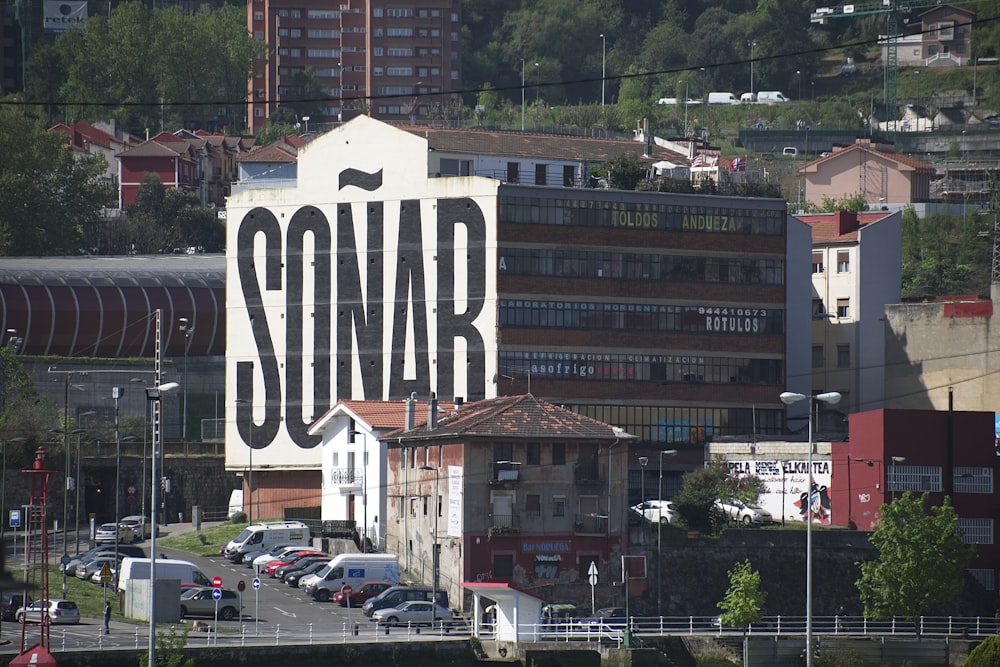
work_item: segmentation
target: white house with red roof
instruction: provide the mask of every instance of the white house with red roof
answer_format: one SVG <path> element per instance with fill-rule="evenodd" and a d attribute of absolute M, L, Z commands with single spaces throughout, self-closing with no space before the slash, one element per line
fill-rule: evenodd
<path fill-rule="evenodd" d="M 321 520 L 326 521 L 354 521 L 359 534 L 367 536 L 374 548 L 379 549 L 384 544 L 387 489 L 386 447 L 379 439 L 386 433 L 404 428 L 408 425 L 406 411 L 407 403 L 402 401 L 384 401 L 344 400 L 339 402 L 311 425 L 308 434 L 322 436 L 322 457 Z M 428 402 L 416 401 L 410 426 L 426 424 L 427 420 Z M 437 403 L 437 409 L 449 411 L 454 407 L 452 403 Z"/>
<path fill-rule="evenodd" d="M 812 238 L 812 392 L 838 391 L 844 396 L 837 409 L 849 413 L 884 408 L 885 394 L 885 305 L 899 303 L 901 296 L 901 213 L 837 211 L 833 213 L 794 216 L 810 227 Z"/>

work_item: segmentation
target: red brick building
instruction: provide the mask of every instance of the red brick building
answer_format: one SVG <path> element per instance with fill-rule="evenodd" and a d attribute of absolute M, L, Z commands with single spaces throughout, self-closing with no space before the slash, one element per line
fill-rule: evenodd
<path fill-rule="evenodd" d="M 918 494 L 929 492 L 931 505 L 941 505 L 948 495 L 959 517 L 965 541 L 976 545 L 977 554 L 969 569 L 988 590 L 997 591 L 997 574 L 1000 569 L 1000 551 L 995 540 L 995 511 L 998 499 L 995 480 L 997 463 L 993 412 L 914 410 L 874 410 L 850 415 L 850 438 L 848 442 L 832 442 L 833 483 L 832 488 L 833 523 L 868 531 L 878 522 L 880 506 L 908 491 Z"/>
<path fill-rule="evenodd" d="M 398 554 L 402 568 L 415 577 L 448 591 L 452 606 L 461 606 L 461 582 L 508 582 L 524 589 L 571 584 L 589 592 L 586 573 L 593 562 L 600 570 L 600 598 L 607 600 L 615 595 L 610 582 L 620 581 L 620 558 L 625 548 L 623 485 L 628 456 L 627 436 L 619 429 L 540 400 L 529 394 L 480 401 L 460 407 L 422 425 L 387 435 L 387 551 Z"/>
<path fill-rule="evenodd" d="M 333 2 L 322 0 L 252 0 L 248 4 L 248 28 L 253 37 L 268 42 L 269 60 L 259 63 L 250 85 L 252 96 L 248 109 L 248 124 L 252 134 L 260 131 L 270 116 L 293 91 L 294 78 L 310 68 L 331 98 L 320 118 L 308 119 L 317 125 L 349 119 L 363 112 L 386 121 L 425 118 L 439 106 L 446 115 L 453 91 L 461 90 L 461 0 L 426 0 L 418 4 L 380 0 L 348 0 Z"/>

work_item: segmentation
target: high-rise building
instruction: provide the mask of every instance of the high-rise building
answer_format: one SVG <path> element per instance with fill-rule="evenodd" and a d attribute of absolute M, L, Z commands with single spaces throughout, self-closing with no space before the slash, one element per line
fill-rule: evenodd
<path fill-rule="evenodd" d="M 415 121 L 430 117 L 449 118 L 454 110 L 455 92 L 461 88 L 460 0 L 423 0 L 419 3 L 376 0 L 348 0 L 340 2 L 321 0 L 251 0 L 248 5 L 248 25 L 252 36 L 268 43 L 267 60 L 259 63 L 251 83 L 247 122 L 252 132 L 258 132 L 283 103 L 311 96 L 300 91 L 301 76 L 311 70 L 322 89 L 319 117 L 297 118 L 300 123 L 318 128 L 365 113 L 386 121 Z"/>

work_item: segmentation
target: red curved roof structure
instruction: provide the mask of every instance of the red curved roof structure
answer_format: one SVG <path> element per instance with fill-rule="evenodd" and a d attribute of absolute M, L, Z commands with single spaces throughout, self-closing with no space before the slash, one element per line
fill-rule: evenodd
<path fill-rule="evenodd" d="M 176 325 L 180 317 L 188 318 L 193 329 L 188 350 L 190 356 L 225 355 L 225 257 L 221 254 L 208 255 L 171 255 L 153 256 L 0 258 L 0 332 L 4 332 L 2 342 L 8 345 L 12 338 L 21 339 L 18 349 L 22 354 L 70 357 L 153 357 L 155 344 L 154 313 L 159 308 L 163 313 L 163 354 L 184 355 L 184 334 Z"/>

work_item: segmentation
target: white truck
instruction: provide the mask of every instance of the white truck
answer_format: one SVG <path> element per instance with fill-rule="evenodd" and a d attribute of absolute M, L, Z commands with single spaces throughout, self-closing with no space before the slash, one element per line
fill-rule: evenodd
<path fill-rule="evenodd" d="M 784 103 L 791 101 L 780 91 L 759 91 L 757 94 L 757 103 L 767 104 Z"/>
<path fill-rule="evenodd" d="M 211 586 L 212 582 L 195 564 L 184 560 L 156 558 L 156 580 L 179 580 L 182 585 Z M 119 591 L 127 591 L 130 581 L 139 580 L 150 580 L 150 559 L 127 557 L 122 560 L 118 584 Z"/>
<path fill-rule="evenodd" d="M 227 544 L 224 550 L 224 556 L 234 563 L 241 563 L 245 555 L 249 553 L 264 553 L 279 545 L 294 545 L 311 546 L 311 534 L 307 525 L 298 521 L 288 522 L 255 524 L 249 526 Z"/>
<path fill-rule="evenodd" d="M 354 553 L 335 556 L 326 566 L 310 577 L 300 581 L 299 587 L 304 589 L 314 599 L 322 602 L 330 600 L 334 594 L 347 585 L 354 589 L 366 582 L 379 581 L 397 585 L 399 581 L 399 565 L 397 556 L 392 554 L 360 554 Z"/>
<path fill-rule="evenodd" d="M 709 92 L 707 99 L 707 103 L 711 105 L 724 104 L 739 104 L 740 100 L 731 92 Z"/>

